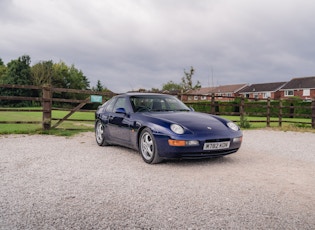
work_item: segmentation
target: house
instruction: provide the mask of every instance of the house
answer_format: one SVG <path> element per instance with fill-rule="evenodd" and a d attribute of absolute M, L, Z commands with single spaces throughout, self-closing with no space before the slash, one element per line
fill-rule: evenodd
<path fill-rule="evenodd" d="M 235 100 L 234 99 L 234 97 L 239 96 L 238 91 L 239 91 L 247 86 L 247 84 L 237 84 L 233 85 L 226 85 L 214 87 L 209 87 L 192 90 L 188 91 L 182 99 L 184 101 L 196 101 L 211 100 L 212 95 L 214 95 L 216 100 L 225 101 Z"/>
<path fill-rule="evenodd" d="M 294 78 L 285 84 L 280 90 L 280 96 L 282 99 L 286 99 L 293 96 L 298 97 L 305 100 L 310 100 L 315 99 L 315 76 L 311 77 Z"/>
<path fill-rule="evenodd" d="M 181 100 L 186 101 L 195 101 L 206 100 L 210 100 L 211 98 L 211 90 L 215 88 L 213 87 L 204 87 L 206 88 L 201 88 L 193 90 L 190 90 L 184 94 L 182 96 Z"/>
<path fill-rule="evenodd" d="M 253 84 L 246 87 L 238 92 L 241 96 L 242 95 L 247 98 L 264 99 L 270 98 L 273 99 L 279 99 L 280 97 L 280 93 L 279 89 L 280 89 L 287 83 L 285 82 L 275 82 L 271 83 L 267 83 Z"/>
<path fill-rule="evenodd" d="M 235 97 L 239 96 L 239 94 L 238 92 L 248 86 L 247 84 L 235 84 L 233 85 L 225 85 L 216 87 L 211 90 L 211 94 L 213 94 L 215 95 L 215 99 L 221 101 L 229 101 L 234 100 Z"/>

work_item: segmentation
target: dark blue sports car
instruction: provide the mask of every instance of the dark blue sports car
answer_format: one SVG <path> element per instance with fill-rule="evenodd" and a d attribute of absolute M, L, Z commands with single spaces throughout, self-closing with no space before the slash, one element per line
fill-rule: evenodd
<path fill-rule="evenodd" d="M 160 163 L 163 159 L 180 158 L 205 158 L 218 157 L 237 152 L 241 145 L 242 139 L 242 133 L 237 125 L 230 121 L 217 116 L 203 113 L 195 112 L 174 96 L 162 94 L 144 93 L 129 93 L 116 96 L 111 99 L 98 108 L 95 115 L 95 132 L 97 144 L 101 146 L 112 145 L 119 145 L 134 149 L 139 151 L 144 161 L 149 164 Z"/>

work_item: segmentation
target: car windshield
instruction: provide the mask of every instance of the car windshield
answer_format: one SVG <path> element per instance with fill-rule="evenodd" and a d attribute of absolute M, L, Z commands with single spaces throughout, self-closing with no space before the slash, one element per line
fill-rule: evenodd
<path fill-rule="evenodd" d="M 130 101 L 134 110 L 134 112 L 146 112 L 150 111 L 154 112 L 154 111 L 158 112 L 163 111 L 190 111 L 190 110 L 185 104 L 175 97 L 166 95 L 139 95 L 137 96 L 132 96 L 130 97 Z"/>

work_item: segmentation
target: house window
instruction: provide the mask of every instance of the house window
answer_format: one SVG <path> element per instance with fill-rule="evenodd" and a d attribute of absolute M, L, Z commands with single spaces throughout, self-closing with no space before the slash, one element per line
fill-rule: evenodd
<path fill-rule="evenodd" d="M 194 100 L 198 100 L 198 96 L 194 96 Z"/>
<path fill-rule="evenodd" d="M 207 98 L 207 96 L 203 96 L 202 95 L 201 100 L 206 100 Z"/>
<path fill-rule="evenodd" d="M 269 92 L 265 92 L 267 93 L 263 93 L 263 98 L 267 98 L 271 97 L 271 93 Z"/>
<path fill-rule="evenodd" d="M 303 89 L 303 96 L 310 96 L 310 89 Z"/>
<path fill-rule="evenodd" d="M 253 96 L 255 99 L 258 99 L 258 93 L 254 93 Z"/>
<path fill-rule="evenodd" d="M 284 94 L 286 96 L 294 96 L 294 91 L 292 90 L 286 90 Z"/>
<path fill-rule="evenodd" d="M 192 96 L 188 96 L 188 100 L 191 101 L 192 100 Z"/>

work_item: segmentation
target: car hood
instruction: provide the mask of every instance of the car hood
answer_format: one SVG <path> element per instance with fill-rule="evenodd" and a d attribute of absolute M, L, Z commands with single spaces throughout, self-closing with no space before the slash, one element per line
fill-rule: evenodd
<path fill-rule="evenodd" d="M 146 116 L 158 119 L 170 123 L 175 123 L 180 125 L 192 132 L 194 132 L 198 131 L 198 133 L 204 133 L 202 132 L 208 133 L 210 129 L 211 130 L 216 131 L 225 131 L 229 129 L 224 122 L 223 122 L 216 117 L 209 114 L 202 113 L 196 112 L 159 112 L 155 113 L 146 113 Z"/>

